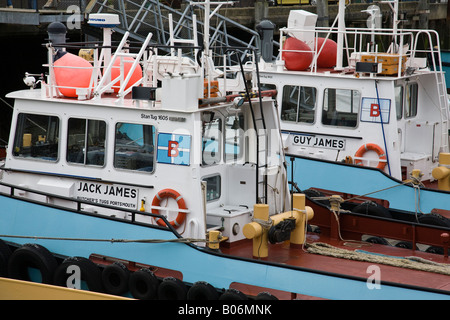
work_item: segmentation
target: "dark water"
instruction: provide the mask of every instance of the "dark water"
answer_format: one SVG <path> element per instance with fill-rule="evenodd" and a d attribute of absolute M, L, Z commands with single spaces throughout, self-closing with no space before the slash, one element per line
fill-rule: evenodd
<path fill-rule="evenodd" d="M 44 71 L 42 65 L 46 60 L 46 49 L 41 45 L 45 40 L 46 34 L 35 34 L 31 36 L 27 35 L 7 34 L 4 33 L 0 35 L 1 47 L 1 62 L 2 60 L 0 83 L 0 96 L 3 100 L 0 100 L 0 145 L 4 144 L 8 141 L 12 110 L 8 105 L 13 105 L 14 100 L 5 98 L 6 94 L 12 91 L 28 88 L 24 84 L 23 79 L 25 72 L 34 73 L 40 73 Z"/>

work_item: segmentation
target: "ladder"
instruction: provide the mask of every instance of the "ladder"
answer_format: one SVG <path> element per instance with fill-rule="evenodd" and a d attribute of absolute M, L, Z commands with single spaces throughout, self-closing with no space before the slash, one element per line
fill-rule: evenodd
<path fill-rule="evenodd" d="M 256 137 L 256 203 L 264 204 L 268 203 L 268 173 L 269 141 L 269 134 L 266 129 L 267 129 L 264 113 L 261 94 L 258 91 L 259 102 L 256 104 L 251 103 L 251 95 L 249 91 L 247 83 L 244 81 L 246 92 L 252 116 L 253 125 Z M 259 75 L 258 64 L 255 63 L 257 83 L 257 88 L 261 88 L 259 81 Z M 242 63 L 240 62 L 241 73 L 244 75 Z M 254 53 L 253 60 L 255 57 Z"/>
<path fill-rule="evenodd" d="M 442 127 L 441 128 L 441 147 L 439 152 L 449 152 L 449 128 L 450 130 L 449 121 L 449 104 L 446 85 L 444 72 L 442 70 L 442 63 L 440 57 L 440 50 L 439 39 L 437 33 L 436 34 L 437 42 L 436 40 L 436 45 L 432 45 L 433 43 L 431 37 L 431 35 L 427 32 L 429 38 L 431 59 L 432 66 L 431 67 L 434 72 L 435 79 L 437 87 L 438 99 L 439 106 L 440 110 Z"/>

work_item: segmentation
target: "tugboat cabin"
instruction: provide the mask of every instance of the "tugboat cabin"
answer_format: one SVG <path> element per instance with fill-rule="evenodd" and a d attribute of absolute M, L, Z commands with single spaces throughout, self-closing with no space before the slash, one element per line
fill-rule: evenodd
<path fill-rule="evenodd" d="M 114 53 L 108 57 L 110 28 L 104 26 L 106 46 L 92 48 L 93 60 L 89 62 L 53 43 L 47 45 L 49 52 L 49 76 L 41 81 L 42 90 L 35 90 L 34 80 L 30 89 L 11 93 L 7 97 L 16 99 L 8 151 L 2 174 L 2 182 L 19 188 L 14 192 L 24 197 L 87 212 L 135 222 L 166 226 L 165 220 L 150 216 L 149 212 L 163 216 L 184 237 L 204 239 L 208 228 L 218 228 L 230 242 L 245 238 L 241 230 L 244 224 L 250 222 L 254 203 L 259 202 L 270 204 L 272 213 L 284 211 L 288 196 L 286 176 L 282 162 L 278 123 L 272 98 L 262 93 L 255 98 L 237 94 L 227 96 L 219 90 L 217 82 L 195 62 L 174 54 L 164 56 L 151 54 L 159 48 L 151 48 L 147 42 L 133 55 L 130 47 L 125 48 L 127 34 Z M 86 87 L 73 85 L 86 69 L 89 73 Z M 271 144 L 264 143 L 273 130 L 274 138 Z M 45 194 L 27 193 L 27 189 L 39 190 Z M 61 80 L 63 71 L 69 74 L 65 83 Z M 131 209 L 141 214 L 131 214 L 120 209 Z M 264 119 L 264 127 L 258 124 L 258 120 Z M 11 192 L 8 187 L 2 187 L 2 191 Z M 51 197 L 50 193 L 64 198 Z"/>

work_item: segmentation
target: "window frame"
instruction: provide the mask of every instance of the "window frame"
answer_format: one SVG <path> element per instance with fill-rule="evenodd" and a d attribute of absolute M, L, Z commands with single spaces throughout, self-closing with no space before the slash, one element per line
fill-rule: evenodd
<path fill-rule="evenodd" d="M 359 121 L 361 110 L 362 96 L 360 90 L 357 90 L 349 88 L 336 88 L 328 87 L 323 90 L 323 95 L 321 113 L 322 111 L 321 118 L 321 124 L 325 126 L 329 126 L 348 129 L 356 129 L 359 125 Z M 325 110 L 325 103 L 328 109 L 330 108 L 329 101 L 329 97 L 328 99 L 329 94 L 328 90 L 335 90 L 335 96 L 337 90 L 344 91 L 350 91 L 351 95 L 351 104 L 350 111 L 346 112 L 338 111 L 337 109 L 339 105 L 337 104 L 337 100 L 335 97 L 335 110 L 339 113 L 338 116 L 341 114 L 350 114 L 355 115 L 355 124 L 354 126 L 337 123 L 333 123 L 334 118 L 329 119 L 328 117 L 326 118 L 330 123 L 323 122 L 329 110 Z M 354 108 L 354 104 L 355 100 L 358 103 L 356 112 L 353 112 Z M 337 118 L 336 121 L 345 121 L 347 120 Z M 356 99 L 354 96 L 357 92 L 358 96 Z M 348 121 L 353 121 L 352 119 Z"/>
<path fill-rule="evenodd" d="M 224 128 L 224 119 L 220 116 L 215 115 L 210 121 L 202 123 L 201 147 L 201 166 L 210 166 L 220 164 L 223 160 L 225 156 L 223 147 L 224 133 L 223 126 Z M 204 156 L 206 151 L 207 146 L 206 145 L 208 141 L 216 141 L 211 139 L 204 140 L 206 131 L 206 126 L 213 121 L 218 121 L 218 126 L 217 131 L 218 133 L 217 138 L 217 143 L 218 145 L 216 153 L 214 157 L 214 161 L 210 163 L 206 161 Z M 209 138 L 212 136 L 206 136 Z"/>
<path fill-rule="evenodd" d="M 283 85 L 281 105 L 280 114 L 280 120 L 284 122 L 291 123 L 298 123 L 312 125 L 316 123 L 317 117 L 318 95 L 319 90 L 313 86 L 307 86 L 290 84 Z M 301 108 L 306 109 L 306 108 L 301 106 L 301 100 L 304 95 L 302 93 L 304 89 L 313 89 L 311 95 L 315 95 L 314 104 L 310 112 L 313 116 L 312 122 L 306 121 L 300 119 L 301 113 Z M 296 105 L 296 111 L 295 120 L 285 119 L 283 116 L 283 112 L 287 103 L 284 98 L 286 93 L 285 91 L 289 86 L 292 95 L 293 90 L 298 90 L 297 98 L 295 103 Z"/>
<path fill-rule="evenodd" d="M 61 118 L 57 115 L 46 115 L 29 112 L 20 112 L 17 114 L 15 126 L 12 156 L 17 159 L 39 161 L 50 163 L 55 163 L 59 162 L 60 158 L 61 146 L 61 136 L 62 124 Z M 47 117 L 47 122 L 52 118 L 57 119 L 57 128 L 53 133 L 57 134 L 56 139 L 55 137 L 57 147 L 56 151 L 56 155 L 55 159 L 46 159 L 42 157 L 24 156 L 19 154 L 15 151 L 18 145 L 18 142 L 21 141 L 20 148 L 24 148 L 23 143 L 25 127 L 19 123 L 23 121 L 20 120 L 21 116 L 26 116 L 43 117 Z M 18 134 L 18 130 L 21 130 L 21 138 Z M 31 151 L 32 145 L 30 145 L 30 155 Z M 20 125 L 21 129 L 18 129 Z M 26 119 L 22 120 L 25 121 Z"/>
<path fill-rule="evenodd" d="M 236 114 L 230 114 L 224 117 L 223 122 L 223 130 L 224 128 L 223 137 L 223 159 L 225 163 L 237 163 L 243 160 L 245 154 L 244 150 L 245 150 L 245 119 L 244 113 L 240 112 Z M 238 132 L 238 141 L 237 145 L 234 145 L 233 148 L 237 146 L 239 149 L 239 153 L 234 152 L 230 153 L 227 152 L 227 132 L 234 132 L 234 133 Z M 227 119 L 233 119 L 233 123 L 236 116 L 239 118 L 239 124 L 243 126 L 238 129 L 232 129 L 231 126 L 228 129 L 227 124 Z"/>
<path fill-rule="evenodd" d="M 404 86 L 402 85 L 395 85 L 394 88 L 394 100 L 396 112 L 396 116 L 397 120 L 399 120 L 403 118 L 404 108 Z M 397 99 L 397 88 L 400 89 L 400 99 Z M 397 102 L 400 102 L 400 106 L 397 105 Z M 399 113 L 400 111 L 400 115 Z"/>
<path fill-rule="evenodd" d="M 404 101 L 403 105 L 404 107 L 404 118 L 407 119 L 413 118 L 417 116 L 418 112 L 418 99 L 419 93 L 418 91 L 419 87 L 417 82 L 407 82 L 405 86 Z M 414 86 L 415 90 L 413 90 L 414 96 L 414 101 L 411 100 L 413 99 L 408 98 L 408 90 Z M 412 110 L 415 112 L 411 113 L 411 111 Z"/>
<path fill-rule="evenodd" d="M 129 121 L 123 120 L 125 121 L 119 121 L 115 122 L 114 127 L 114 138 L 113 151 L 112 149 L 113 154 L 113 158 L 112 165 L 115 170 L 129 172 L 141 173 L 149 174 L 153 174 L 155 171 L 157 163 L 156 157 L 157 151 L 157 138 L 158 134 L 157 127 L 154 125 L 146 123 L 141 123 Z M 120 167 L 116 166 L 117 143 L 117 139 L 116 130 L 118 124 L 128 124 L 133 125 L 148 126 L 152 128 L 153 151 L 152 152 L 152 170 L 148 171 L 136 169 L 132 169 Z"/>
<path fill-rule="evenodd" d="M 202 177 L 201 179 L 202 183 L 203 181 L 207 183 L 206 188 L 206 200 L 209 204 L 211 202 L 220 200 L 220 199 L 222 195 L 222 181 L 221 174 L 219 173 L 215 173 L 213 174 L 207 175 Z M 206 180 L 204 179 L 214 179 L 212 178 L 217 178 L 218 180 L 219 193 L 218 197 L 208 198 L 208 184 Z"/>
<path fill-rule="evenodd" d="M 66 157 L 66 162 L 71 165 L 77 165 L 93 167 L 105 167 L 107 163 L 108 128 L 108 122 L 102 119 L 83 118 L 74 116 L 67 119 L 67 134 Z M 88 158 L 87 156 L 89 149 L 88 143 L 89 129 L 89 122 L 92 121 L 103 122 L 105 127 L 103 145 L 104 143 L 104 148 L 103 165 L 96 164 L 86 163 Z M 84 120 L 86 125 L 84 132 L 84 147 L 85 151 L 83 152 L 84 156 L 83 163 L 70 161 L 68 159 L 69 137 L 69 121 L 73 119 Z"/>

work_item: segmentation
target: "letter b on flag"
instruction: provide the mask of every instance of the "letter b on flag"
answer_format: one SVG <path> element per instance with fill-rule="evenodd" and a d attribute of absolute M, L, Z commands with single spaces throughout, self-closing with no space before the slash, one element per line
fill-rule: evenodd
<path fill-rule="evenodd" d="M 380 116 L 380 109 L 378 104 L 371 104 L 370 109 L 370 116 L 372 117 L 376 117 Z"/>
<path fill-rule="evenodd" d="M 180 144 L 176 141 L 169 141 L 168 146 L 168 156 L 171 157 L 178 157 L 179 153 L 178 147 L 179 145 Z"/>

